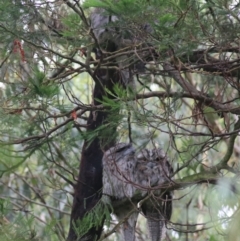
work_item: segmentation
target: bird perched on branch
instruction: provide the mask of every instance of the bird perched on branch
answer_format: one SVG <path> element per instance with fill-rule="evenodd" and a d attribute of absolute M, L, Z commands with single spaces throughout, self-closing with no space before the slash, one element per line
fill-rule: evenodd
<path fill-rule="evenodd" d="M 137 203 L 132 203 L 131 200 L 136 190 L 134 183 L 134 179 L 135 175 L 136 167 L 135 149 L 133 148 L 131 144 L 119 143 L 105 152 L 102 160 L 103 168 L 103 201 L 106 203 L 110 202 L 111 203 L 117 200 L 127 198 L 129 199 L 129 202 L 122 208 L 114 210 L 114 214 L 117 216 L 118 220 L 123 222 L 122 227 L 122 234 L 125 241 L 135 241 L 135 228 L 137 220 L 138 212 L 133 210 L 136 209 Z"/>
<path fill-rule="evenodd" d="M 90 16 L 91 27 L 94 35 L 95 41 L 97 41 L 98 45 L 102 47 L 104 50 L 109 51 L 116 51 L 116 49 L 120 43 L 121 37 L 121 36 L 118 30 L 114 25 L 118 20 L 116 16 L 108 14 L 104 9 L 100 8 L 95 8 L 92 12 Z M 113 45 L 116 46 L 112 50 Z"/>
<path fill-rule="evenodd" d="M 160 241 L 164 238 L 166 230 L 166 222 L 170 219 L 172 211 L 172 192 L 163 192 L 157 187 L 170 180 L 170 176 L 172 173 L 172 169 L 169 162 L 165 152 L 160 148 L 155 148 L 152 150 L 144 149 L 140 151 L 139 155 L 137 157 L 138 161 L 137 162 L 136 169 L 137 181 L 141 190 L 142 195 L 147 197 L 140 201 L 142 210 L 144 214 L 147 219 L 149 231 L 150 236 L 152 241 Z"/>
<path fill-rule="evenodd" d="M 127 53 L 126 48 L 130 49 L 133 44 L 133 37 L 130 33 L 125 27 L 123 31 L 123 29 L 119 27 L 120 23 L 119 17 L 112 15 L 105 10 L 100 8 L 95 8 L 93 12 L 91 13 L 90 18 L 91 26 L 95 43 L 94 53 L 104 52 L 108 52 L 108 58 L 109 54 L 118 51 L 118 55 L 108 63 L 111 65 L 113 64 L 119 67 L 119 74 L 121 77 L 121 83 L 126 87 L 130 87 L 131 89 L 135 89 L 133 79 L 133 70 L 134 62 L 133 58 L 130 58 Z M 104 62 L 104 55 L 103 53 L 100 59 Z"/>
<path fill-rule="evenodd" d="M 151 61 L 149 60 L 153 58 L 153 51 L 150 45 L 147 40 L 147 36 L 152 32 L 152 28 L 148 23 L 134 26 L 133 22 L 127 29 L 126 24 L 128 27 L 128 22 L 121 16 L 117 16 L 112 14 L 106 10 L 101 8 L 95 8 L 92 12 L 90 16 L 91 27 L 92 31 L 92 36 L 94 40 L 95 44 L 94 52 L 97 53 L 102 52 L 107 53 L 109 58 L 110 53 L 118 53 L 114 59 L 111 59 L 111 64 L 115 63 L 118 67 L 120 71 L 119 72 L 123 84 L 133 90 L 135 90 L 134 79 L 134 75 L 145 72 L 145 62 Z M 134 50 L 136 54 L 128 54 L 128 51 L 131 51 Z M 104 53 L 99 59 L 104 62 Z"/>
<path fill-rule="evenodd" d="M 103 194 L 105 202 L 110 202 L 114 205 L 114 200 L 119 199 L 117 200 L 128 198 L 129 202 L 125 205 L 115 209 L 114 212 L 119 220 L 123 220 L 122 230 L 125 241 L 135 241 L 135 228 L 139 211 L 136 209 L 137 203 L 132 199 L 137 192 L 140 193 L 143 198 L 140 202 L 142 210 L 147 220 L 149 228 L 149 233 L 152 241 L 161 241 L 164 237 L 166 226 L 166 222 L 170 219 L 172 210 L 172 192 L 162 192 L 157 187 L 168 181 L 172 172 L 172 169 L 165 153 L 161 148 L 155 148 L 152 150 L 144 149 L 136 156 L 135 151 L 131 144 L 120 143 L 105 152 L 103 159 Z"/>

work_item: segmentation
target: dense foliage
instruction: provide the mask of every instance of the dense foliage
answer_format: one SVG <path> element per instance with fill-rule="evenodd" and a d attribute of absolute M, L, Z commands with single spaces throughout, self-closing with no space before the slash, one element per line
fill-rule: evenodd
<path fill-rule="evenodd" d="M 86 196 L 82 200 L 88 211 L 76 212 L 72 199 L 87 195 L 79 186 L 81 179 L 80 157 L 92 143 L 97 143 L 101 151 L 117 142 L 132 141 L 137 148 L 159 144 L 167 152 L 174 169 L 174 180 L 162 188 L 174 190 L 173 211 L 172 218 L 168 225 L 167 240 L 236 240 L 240 233 L 238 225 L 240 219 L 239 206 L 239 168 L 240 142 L 238 135 L 240 128 L 240 23 L 239 2 L 234 0 L 171 0 L 88 0 L 83 3 L 77 0 L 50 1 L 46 0 L 10 0 L 0 2 L 0 154 L 1 193 L 0 240 L 66 240 L 68 231 L 80 236 L 96 231 L 97 237 L 102 227 L 102 218 L 106 218 L 102 239 L 115 240 L 116 221 L 109 216 L 109 211 L 104 207 L 95 205 L 97 201 Z M 112 43 L 99 41 L 91 27 L 89 17 L 94 8 L 104 9 L 105 13 L 115 16 L 117 20 L 105 27 L 117 30 L 117 38 Z M 136 229 L 139 240 L 146 240 L 147 231 L 141 218 Z M 92 168 L 88 176 L 101 175 L 100 164 L 98 170 Z M 100 115 L 103 119 L 100 124 L 92 124 Z M 87 185 L 95 187 L 90 177 Z M 82 156 L 82 163 L 88 163 Z M 102 90 L 97 93 L 96 86 Z M 129 83 L 124 81 L 127 75 Z"/>

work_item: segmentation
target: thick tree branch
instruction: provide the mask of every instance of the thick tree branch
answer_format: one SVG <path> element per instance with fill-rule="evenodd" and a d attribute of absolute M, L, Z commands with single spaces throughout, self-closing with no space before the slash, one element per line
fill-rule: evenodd
<path fill-rule="evenodd" d="M 222 104 L 222 103 L 211 98 L 206 96 L 195 89 L 190 83 L 185 81 L 186 80 L 180 80 L 180 78 L 179 73 L 177 76 L 173 75 L 175 80 L 178 79 L 181 86 L 185 86 L 184 93 L 178 92 L 154 91 L 142 94 L 138 94 L 130 99 L 128 100 L 141 99 L 145 99 L 154 97 L 165 98 L 171 97 L 176 98 L 189 98 L 203 102 L 206 105 L 211 107 L 217 111 L 222 112 L 228 112 L 234 114 L 240 115 L 240 106 L 231 106 L 226 104 Z M 191 92 L 187 91 L 190 89 L 194 90 Z"/>
<path fill-rule="evenodd" d="M 231 157 L 233 152 L 235 140 L 239 133 L 240 132 L 237 132 L 230 136 L 230 137 L 227 150 L 225 156 L 223 158 L 216 166 L 213 167 L 212 166 L 210 171 L 214 172 L 215 173 L 219 172 L 221 169 L 225 169 L 229 170 L 231 169 L 227 164 Z M 234 131 L 239 131 L 240 127 L 240 117 L 236 123 L 235 123 L 234 127 Z"/>
<path fill-rule="evenodd" d="M 183 90 L 187 92 L 187 93 L 196 94 L 200 93 L 201 92 L 197 91 L 195 87 L 189 82 L 184 79 L 181 75 L 180 71 L 173 67 L 170 63 L 166 62 L 163 64 L 163 68 L 167 73 L 168 71 L 169 76 L 171 76 L 183 89 Z"/>
<path fill-rule="evenodd" d="M 149 190 L 157 190 L 161 189 L 162 191 L 163 192 L 168 191 L 172 191 L 189 187 L 195 185 L 201 184 L 204 183 L 216 185 L 220 183 L 219 181 L 224 177 L 219 175 L 218 173 L 205 172 L 201 172 L 188 176 L 187 176 L 181 179 L 174 180 L 174 182 L 169 182 L 157 187 L 153 187 Z M 114 209 L 118 209 L 125 206 L 129 201 L 129 199 L 125 198 L 127 199 L 115 200 L 112 205 Z M 136 192 L 132 200 L 133 201 L 137 203 L 138 202 L 145 198 L 140 193 Z M 223 178 L 225 179 L 227 183 L 235 183 L 235 179 L 233 178 Z M 236 188 L 233 186 L 231 186 L 231 191 L 236 192 Z"/>
<path fill-rule="evenodd" d="M 188 98 L 196 100 L 201 101 L 206 105 L 211 107 L 217 111 L 222 112 L 230 113 L 240 115 L 240 106 L 230 106 L 228 103 L 224 104 L 220 102 L 216 101 L 209 97 L 204 96 L 201 92 L 191 93 L 171 92 L 159 91 L 153 91 L 142 94 L 138 94 L 135 96 L 123 100 L 125 101 L 131 101 L 139 99 L 146 99 L 154 97 L 163 98 Z M 77 116 L 81 118 L 82 114 L 88 111 L 106 111 L 110 108 L 105 106 L 101 104 L 102 105 L 80 105 L 72 110 L 65 114 L 55 115 L 50 115 L 46 118 L 58 118 L 66 116 L 70 116 L 72 112 L 76 111 Z M 39 135 L 31 136 L 13 141 L 6 144 L 19 144 L 27 142 L 33 140 L 39 140 L 45 138 L 70 122 L 74 120 L 72 116 L 60 124 L 56 126 L 47 132 Z M 240 128 L 232 130 L 232 132 L 220 134 L 215 134 L 216 137 L 218 137 L 230 135 L 237 134 Z M 87 125 L 81 124 L 80 127 L 87 128 Z M 114 100 L 123 101 L 120 98 Z M 206 136 L 212 136 L 209 134 L 205 133 Z"/>

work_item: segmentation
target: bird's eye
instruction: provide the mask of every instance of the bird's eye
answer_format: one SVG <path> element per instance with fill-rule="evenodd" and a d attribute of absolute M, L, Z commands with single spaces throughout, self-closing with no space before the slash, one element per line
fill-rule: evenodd
<path fill-rule="evenodd" d="M 123 146 L 125 147 L 120 148 L 115 151 L 116 153 L 121 152 L 129 147 L 130 146 Z"/>

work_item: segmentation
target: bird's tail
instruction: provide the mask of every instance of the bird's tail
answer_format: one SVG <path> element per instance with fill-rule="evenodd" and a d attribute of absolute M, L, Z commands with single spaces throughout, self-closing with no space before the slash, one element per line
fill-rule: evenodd
<path fill-rule="evenodd" d="M 155 209 L 156 210 L 146 210 L 146 215 L 149 229 L 149 233 L 151 240 L 152 241 L 161 241 L 165 238 L 166 232 L 165 219 L 163 215 Z"/>

